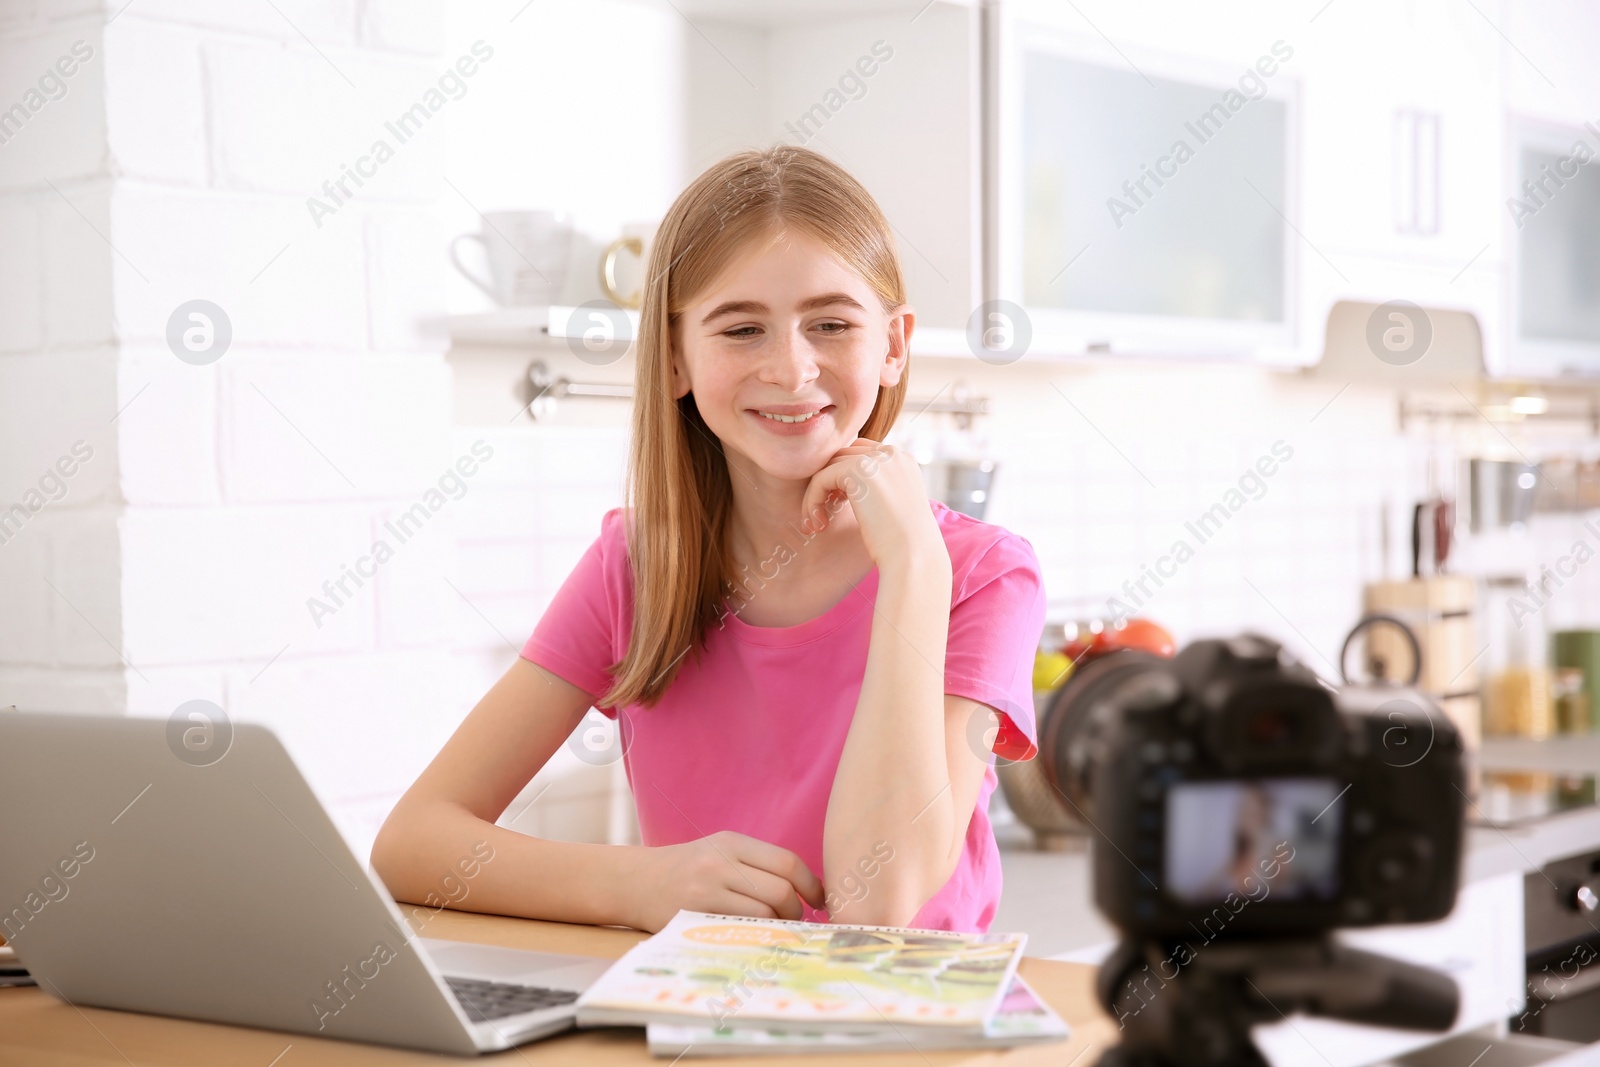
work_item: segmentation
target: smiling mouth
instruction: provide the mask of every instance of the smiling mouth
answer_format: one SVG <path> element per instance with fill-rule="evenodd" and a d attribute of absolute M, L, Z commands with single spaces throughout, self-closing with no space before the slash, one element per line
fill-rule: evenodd
<path fill-rule="evenodd" d="M 808 412 L 793 414 L 785 414 L 765 411 L 756 409 L 755 413 L 763 418 L 784 423 L 804 423 L 831 409 L 831 404 L 829 406 Z"/>

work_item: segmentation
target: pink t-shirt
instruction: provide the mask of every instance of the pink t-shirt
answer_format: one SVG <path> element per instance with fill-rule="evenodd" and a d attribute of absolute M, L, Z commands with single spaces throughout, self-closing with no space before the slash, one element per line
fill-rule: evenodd
<path fill-rule="evenodd" d="M 855 588 L 821 615 L 791 627 L 756 627 L 729 613 L 708 631 L 702 656 L 687 655 L 669 689 L 654 707 L 624 706 L 619 719 L 626 771 L 635 798 L 643 845 L 658 846 L 695 840 L 720 830 L 735 831 L 791 850 L 822 878 L 824 817 L 834 778 L 864 676 L 879 572 L 875 566 Z M 979 701 L 1002 713 L 993 750 L 1008 761 L 1033 758 L 1037 739 L 1032 700 L 1032 666 L 1046 607 L 1035 551 L 1025 538 L 932 502 L 951 559 L 953 591 L 945 667 L 945 692 Z M 593 695 L 608 689 L 607 666 L 622 659 L 632 627 L 632 585 L 622 509 L 612 509 L 603 517 L 601 534 L 582 557 L 538 623 L 521 654 Z M 920 908 L 910 927 L 987 932 L 996 912 L 1003 884 L 999 857 L 986 806 L 998 780 L 990 760 L 953 876 Z M 969 743 L 979 745 L 993 718 L 983 713 L 968 726 Z M 827 921 L 827 913 L 802 904 L 806 921 Z M 884 752 L 883 766 L 891 774 L 897 754 Z M 618 720 L 617 709 L 600 708 L 601 713 Z"/>

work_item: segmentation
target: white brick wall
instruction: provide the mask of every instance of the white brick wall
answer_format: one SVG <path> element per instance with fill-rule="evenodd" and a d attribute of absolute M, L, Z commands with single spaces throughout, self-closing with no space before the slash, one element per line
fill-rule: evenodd
<path fill-rule="evenodd" d="M 51 349 L 109 343 L 115 338 L 112 279 L 118 267 L 126 268 L 109 242 L 110 229 L 110 183 L 101 177 L 84 182 L 60 181 L 54 190 L 48 188 L 24 200 L 38 211 L 41 221 L 43 264 L 43 312 L 46 344 Z"/>
<path fill-rule="evenodd" d="M 545 156 L 563 141 L 590 148 L 588 126 L 534 137 L 528 100 L 582 91 L 638 126 L 640 151 L 669 160 L 665 171 L 631 175 L 612 158 L 578 153 L 589 169 L 570 176 L 586 214 L 608 226 L 656 213 L 680 182 L 678 107 L 666 96 L 641 116 L 628 80 L 596 68 L 579 84 L 545 69 L 550 38 L 629 12 L 625 43 L 663 81 L 678 62 L 657 45 L 684 32 L 675 15 L 608 2 L 602 11 L 531 11 L 518 23 L 482 4 L 446 23 L 438 2 L 214 4 L 191 0 L 37 0 L 0 11 L 0 109 L 20 100 L 79 39 L 92 54 L 0 147 L 0 509 L 22 498 L 54 459 L 81 438 L 96 450 L 60 500 L 48 503 L 0 547 L 0 705 L 164 716 L 185 699 L 205 698 L 277 728 L 360 851 L 388 807 L 520 646 L 551 583 L 564 576 L 617 496 L 623 442 L 612 432 L 577 431 L 549 448 L 522 449 L 516 432 L 452 433 L 451 376 L 446 362 L 444 237 L 478 223 L 471 209 L 523 206 L 554 173 Z M 558 784 L 519 824 L 559 836 L 627 833 L 611 793 L 617 769 L 591 770 L 563 752 L 529 792 Z M 436 515 L 318 624 L 306 604 L 358 563 L 481 436 L 498 451 Z M 174 358 L 165 338 L 175 308 L 197 298 L 220 305 L 232 325 L 231 347 L 218 363 L 198 367 Z M 388 128 L 482 37 L 497 52 L 403 144 Z M 455 177 L 471 198 L 441 191 L 446 143 L 499 144 L 508 129 L 525 131 L 506 166 L 487 167 L 468 150 Z M 395 154 L 320 220 L 307 208 L 383 137 Z"/>
<path fill-rule="evenodd" d="M 449 104 L 432 116 L 415 137 L 401 144 L 384 127 L 413 105 L 455 55 L 430 60 L 357 49 L 323 49 L 326 58 L 306 49 L 286 49 L 265 43 L 209 42 L 205 47 L 205 63 L 214 109 L 211 122 L 213 163 L 218 184 L 227 188 L 286 193 L 303 207 L 307 195 L 322 195 L 323 182 L 337 179 L 381 138 L 388 139 L 395 153 L 363 186 L 347 185 L 358 201 L 403 199 L 427 202 L 435 196 L 444 140 L 437 126 L 449 124 Z M 300 229 L 315 232 L 310 215 L 305 213 Z M 337 218 L 323 221 L 326 230 Z"/>
<path fill-rule="evenodd" d="M 135 7 L 60 2 L 8 6 L 0 19 L 0 110 L 20 100 L 78 39 L 92 50 L 58 96 L 31 112 L 0 146 L 0 509 L 19 501 L 76 439 L 91 443 L 95 455 L 0 550 L 0 706 L 165 716 L 186 699 L 213 699 L 236 717 L 274 724 L 360 851 L 383 815 L 482 690 L 457 679 L 460 596 L 453 591 L 455 500 L 317 625 L 306 603 L 370 551 L 387 518 L 416 504 L 455 460 L 443 334 L 442 236 L 432 213 L 452 114 L 447 106 L 318 226 L 305 202 L 385 134 L 384 123 L 415 103 L 458 53 L 443 56 L 441 6 L 278 1 L 275 6 L 144 0 Z M 180 303 L 212 300 L 231 320 L 232 345 L 218 363 L 195 367 L 167 349 L 168 320 Z"/>
<path fill-rule="evenodd" d="M 49 191 L 46 180 L 60 185 L 66 180 L 105 173 L 105 64 L 99 17 L 72 17 L 60 22 L 27 21 L 0 34 L 0 114 L 10 114 L 15 105 L 23 108 L 12 121 L 0 122 L 0 192 L 30 189 Z M 79 41 L 79 55 L 72 50 Z"/>
<path fill-rule="evenodd" d="M 282 346 L 352 353 L 365 349 L 368 332 L 365 313 L 366 265 L 361 227 L 354 218 L 334 218 L 319 232 L 310 225 L 302 197 L 257 195 L 128 183 L 120 185 L 113 203 L 118 232 L 116 319 L 123 337 L 163 344 L 168 318 L 175 307 L 194 298 L 209 299 L 225 309 L 233 325 L 233 350 L 244 353 L 263 346 L 269 354 Z"/>
<path fill-rule="evenodd" d="M 273 4 L 221 3 L 204 0 L 140 0 L 137 7 L 128 15 L 182 26 L 192 26 L 215 32 L 207 36 L 224 37 L 242 35 L 304 47 L 304 37 L 316 42 L 320 46 L 350 44 L 355 38 L 357 0 L 274 0 Z M 113 13 L 123 5 L 124 0 L 109 3 Z"/>
<path fill-rule="evenodd" d="M 113 90 L 105 101 L 110 152 L 122 176 L 184 186 L 204 186 L 208 179 L 205 95 L 199 44 L 202 34 L 185 26 L 139 18 L 147 11 L 142 6 L 111 25 L 106 34 L 106 75 Z"/>
<path fill-rule="evenodd" d="M 6 250 L 0 260 L 0 354 L 23 352 L 43 347 L 43 308 L 42 291 L 43 255 L 37 207 L 26 203 L 25 199 L 8 197 L 4 206 L 0 206 L 0 247 Z"/>

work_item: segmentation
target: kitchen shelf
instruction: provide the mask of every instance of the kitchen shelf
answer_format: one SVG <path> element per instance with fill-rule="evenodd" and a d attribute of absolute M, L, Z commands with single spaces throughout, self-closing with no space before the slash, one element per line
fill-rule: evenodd
<path fill-rule="evenodd" d="M 449 331 L 452 342 L 499 347 L 525 347 L 531 345 L 561 344 L 569 340 L 582 340 L 582 334 L 576 319 L 580 308 L 561 305 L 535 306 L 506 308 L 472 314 L 452 315 L 449 320 Z M 616 338 L 616 343 L 631 344 L 638 330 L 639 313 L 632 310 L 610 309 L 627 315 L 628 330 Z"/>
<path fill-rule="evenodd" d="M 826 18 L 877 16 L 903 16 L 911 20 L 930 4 L 928 0 L 764 0 L 759 6 L 746 0 L 679 0 L 675 7 L 687 18 L 768 28 L 810 23 Z M 974 7 L 976 0 L 938 0 L 945 6 Z"/>
<path fill-rule="evenodd" d="M 1403 433 L 1417 424 L 1454 423 L 1471 424 L 1486 420 L 1492 424 L 1522 424 L 1552 427 L 1558 424 L 1574 428 L 1592 437 L 1600 437 L 1600 393 L 1559 388 L 1519 386 L 1496 382 L 1473 390 L 1476 396 L 1461 392 L 1455 397 L 1418 398 L 1402 393 L 1398 399 L 1398 428 Z M 1519 411 L 1517 401 L 1539 401 L 1543 406 Z"/>
<path fill-rule="evenodd" d="M 449 332 L 452 343 L 482 346 L 520 348 L 570 345 L 583 340 L 582 308 L 562 305 L 551 305 L 499 309 L 486 312 L 450 316 Z M 917 327 L 913 332 L 912 355 L 975 359 L 963 331 L 950 328 Z M 611 344 L 590 350 L 597 352 L 613 350 L 617 346 L 631 346 L 639 327 L 639 312 L 626 309 L 627 329 L 619 332 Z"/>

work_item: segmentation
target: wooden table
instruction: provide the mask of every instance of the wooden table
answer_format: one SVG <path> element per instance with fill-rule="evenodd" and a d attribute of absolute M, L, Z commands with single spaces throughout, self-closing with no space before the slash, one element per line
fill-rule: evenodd
<path fill-rule="evenodd" d="M 311 1067 L 315 1065 L 390 1065 L 466 1063 L 474 1060 L 293 1034 L 68 1005 L 33 987 L 0 988 L 0 1067 L 117 1067 L 157 1065 L 164 1067 Z M 1116 1027 L 1093 1000 L 1094 967 L 1025 957 L 1019 971 L 1072 1028 L 1071 1040 L 1033 1047 L 984 1051 L 906 1052 L 709 1058 L 700 1062 L 728 1067 L 757 1064 L 788 1067 L 871 1065 L 875 1067 L 944 1067 L 957 1064 L 1016 1067 L 1091 1067 L 1100 1052 L 1115 1042 Z M 424 936 L 615 959 L 647 935 L 637 931 L 442 911 L 410 922 Z M 496 1064 L 668 1064 L 668 1060 L 649 1056 L 642 1027 L 571 1031 L 476 1060 Z"/>

